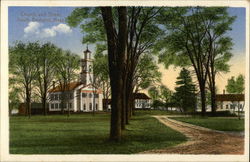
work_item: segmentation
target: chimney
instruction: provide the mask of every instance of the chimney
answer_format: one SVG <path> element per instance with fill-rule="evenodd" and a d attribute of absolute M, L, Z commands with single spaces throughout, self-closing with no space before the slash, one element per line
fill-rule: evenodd
<path fill-rule="evenodd" d="M 225 88 L 223 91 L 223 94 L 225 94 Z"/>

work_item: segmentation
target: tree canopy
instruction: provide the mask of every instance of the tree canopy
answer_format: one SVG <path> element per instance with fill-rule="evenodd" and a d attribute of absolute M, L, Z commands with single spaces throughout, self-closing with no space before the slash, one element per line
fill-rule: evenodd
<path fill-rule="evenodd" d="M 244 93 L 245 86 L 244 88 L 245 81 L 244 76 L 241 74 L 236 77 L 236 79 L 233 75 L 230 79 L 228 79 L 226 87 L 227 92 L 229 93 L 233 93 L 240 94 Z"/>

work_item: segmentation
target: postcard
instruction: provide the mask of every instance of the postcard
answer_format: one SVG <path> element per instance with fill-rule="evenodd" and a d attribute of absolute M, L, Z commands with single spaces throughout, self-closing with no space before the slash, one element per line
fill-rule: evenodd
<path fill-rule="evenodd" d="M 1 139 L 1 161 L 249 161 L 249 2 L 243 1 L 101 1 L 12 1 L 5 0 L 1 4 Z"/>

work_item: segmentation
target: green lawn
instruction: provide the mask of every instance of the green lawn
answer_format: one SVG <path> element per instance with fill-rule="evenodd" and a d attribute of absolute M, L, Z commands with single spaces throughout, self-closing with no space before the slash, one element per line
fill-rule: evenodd
<path fill-rule="evenodd" d="M 147 150 L 166 147 L 167 146 L 172 146 L 180 143 L 186 141 L 186 137 L 183 135 L 167 127 L 148 115 L 143 115 L 141 113 L 133 118 L 124 135 L 122 142 L 118 143 L 112 143 L 108 141 L 109 129 L 109 122 L 110 114 L 97 114 L 93 116 L 90 114 L 76 114 L 69 117 L 60 115 L 40 116 L 34 116 L 30 119 L 23 116 L 10 117 L 10 153 L 13 154 L 125 154 L 136 153 Z"/>
<path fill-rule="evenodd" d="M 190 117 L 173 117 L 172 119 L 178 120 L 184 122 L 196 125 L 208 128 L 216 130 L 225 131 L 244 131 L 244 119 L 239 120 L 238 118 L 222 117 L 207 117 L 203 118 L 199 117 L 198 118 Z"/>

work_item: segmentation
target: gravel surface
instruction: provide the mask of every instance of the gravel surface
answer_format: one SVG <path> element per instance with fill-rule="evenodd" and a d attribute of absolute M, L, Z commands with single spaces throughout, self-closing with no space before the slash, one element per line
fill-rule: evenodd
<path fill-rule="evenodd" d="M 197 154 L 237 154 L 239 155 L 244 154 L 244 136 L 234 135 L 234 134 L 217 131 L 216 131 L 206 128 L 182 122 L 167 118 L 169 117 L 167 116 L 153 116 L 156 118 L 162 123 L 169 127 L 184 134 L 184 135 L 188 137 L 188 141 L 177 146 L 154 150 L 150 150 L 142 152 L 140 153 L 143 154 Z"/>

